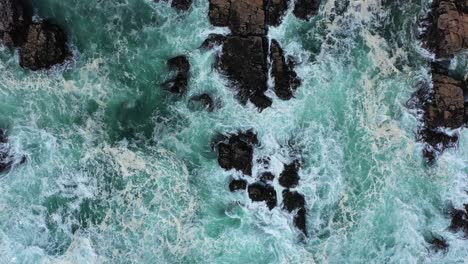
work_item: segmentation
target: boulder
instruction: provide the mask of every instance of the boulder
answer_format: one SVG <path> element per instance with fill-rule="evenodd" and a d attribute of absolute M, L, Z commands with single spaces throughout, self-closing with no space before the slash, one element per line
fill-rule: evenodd
<path fill-rule="evenodd" d="M 223 27 L 228 26 L 234 35 L 244 35 L 242 36 L 258 35 L 265 36 L 267 31 L 265 20 L 265 12 L 263 0 L 238 0 L 234 1 L 228 0 L 210 0 L 209 11 L 209 18 L 211 23 L 215 26 L 219 26 Z"/>
<path fill-rule="evenodd" d="M 241 179 L 234 179 L 230 182 L 229 187 L 230 191 L 233 192 L 237 191 L 246 190 L 247 186 L 247 182 L 245 180 Z"/>
<path fill-rule="evenodd" d="M 286 188 L 294 188 L 298 185 L 300 178 L 298 174 L 299 169 L 300 165 L 298 161 L 294 161 L 293 163 L 285 165 L 283 171 L 280 175 L 279 180 L 280 185 Z"/>
<path fill-rule="evenodd" d="M 248 37 L 228 36 L 223 46 L 222 54 L 217 65 L 221 72 L 226 75 L 233 85 L 238 91 L 238 96 L 240 101 L 245 104 L 249 100 L 261 110 L 271 105 L 271 99 L 265 96 L 264 93 L 267 89 L 267 58 L 266 54 L 267 48 L 267 41 L 265 37 L 252 36 Z"/>
<path fill-rule="evenodd" d="M 307 236 L 306 221 L 306 216 L 305 201 L 304 196 L 295 191 L 285 190 L 283 192 L 283 209 L 284 209 L 291 213 L 294 213 L 293 223 L 303 234 Z"/>
<path fill-rule="evenodd" d="M 200 48 L 207 49 L 211 49 L 217 46 L 221 46 L 224 42 L 226 40 L 226 36 L 218 34 L 210 34 L 206 40 L 204 41 L 200 47 Z"/>
<path fill-rule="evenodd" d="M 268 208 L 271 210 L 277 205 L 277 197 L 275 189 L 270 185 L 259 182 L 260 183 L 256 183 L 249 185 L 248 189 L 249 197 L 252 201 L 257 202 L 265 202 Z"/>
<path fill-rule="evenodd" d="M 449 248 L 449 244 L 447 242 L 443 237 L 433 235 L 429 238 L 428 242 L 431 246 L 431 249 L 434 251 L 438 251 L 447 252 Z"/>
<path fill-rule="evenodd" d="M 275 27 L 280 25 L 285 14 L 286 14 L 290 0 L 266 0 L 265 8 L 266 16 L 266 22 L 268 25 L 275 26 Z"/>
<path fill-rule="evenodd" d="M 218 162 L 221 167 L 227 170 L 235 169 L 242 172 L 245 175 L 252 175 L 253 146 L 258 144 L 258 140 L 256 136 L 253 132 L 247 131 L 248 132 L 241 133 L 237 135 L 232 135 L 226 139 L 225 139 L 217 145 L 218 153 Z"/>
<path fill-rule="evenodd" d="M 63 63 L 71 54 L 67 44 L 67 36 L 63 29 L 59 26 L 46 21 L 43 21 L 38 23 L 34 23 L 30 25 L 27 32 L 27 36 L 20 50 L 20 64 L 23 68 L 27 68 L 34 71 L 37 70 L 48 69 L 55 65 Z"/>
<path fill-rule="evenodd" d="M 178 94 L 180 95 L 185 94 L 188 88 L 188 83 L 190 68 L 190 64 L 186 56 L 181 55 L 170 59 L 166 62 L 169 69 L 176 72 L 175 77 L 164 83 L 164 87 L 172 93 Z"/>
<path fill-rule="evenodd" d="M 10 48 L 20 46 L 23 42 L 26 37 L 27 29 L 31 21 L 31 9 L 28 4 L 21 0 L 0 0 L 0 40 L 6 45 Z"/>
<path fill-rule="evenodd" d="M 271 43 L 270 52 L 270 58 L 272 66 L 271 74 L 275 82 L 275 92 L 278 97 L 283 100 L 288 100 L 292 98 L 296 89 L 300 86 L 301 82 L 294 70 L 294 66 L 292 62 L 286 62 L 283 51 L 280 45 L 277 41 L 273 39 Z"/>
<path fill-rule="evenodd" d="M 456 209 L 452 209 L 450 213 L 451 218 L 452 218 L 450 227 L 448 228 L 454 232 L 458 232 L 460 231 L 464 232 L 467 237 L 468 235 L 468 204 L 464 204 L 464 210 Z"/>
<path fill-rule="evenodd" d="M 272 182 L 274 180 L 275 176 L 270 172 L 263 172 L 259 177 L 260 181 L 264 182 L 265 183 Z"/>
<path fill-rule="evenodd" d="M 192 4 L 192 0 L 172 0 L 171 6 L 176 9 L 180 11 L 185 11 L 189 10 Z M 167 0 L 155 0 L 153 1 L 157 3 L 162 1 L 167 2 Z"/>
<path fill-rule="evenodd" d="M 320 4 L 320 0 L 296 0 L 294 8 L 293 13 L 297 18 L 304 20 L 309 20 L 312 16 L 317 15 L 319 10 Z"/>
<path fill-rule="evenodd" d="M 190 108 L 196 110 L 201 110 L 205 109 L 209 112 L 213 112 L 214 110 L 214 102 L 210 95 L 205 93 L 203 94 L 194 96 L 190 98 L 189 105 Z"/>

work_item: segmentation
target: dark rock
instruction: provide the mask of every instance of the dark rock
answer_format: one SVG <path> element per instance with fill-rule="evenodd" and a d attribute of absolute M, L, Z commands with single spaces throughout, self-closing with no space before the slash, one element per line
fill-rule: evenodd
<path fill-rule="evenodd" d="M 292 62 L 287 63 L 282 49 L 278 42 L 276 40 L 272 40 L 270 50 L 270 56 L 272 64 L 272 75 L 275 82 L 275 92 L 278 97 L 283 100 L 288 100 L 292 98 L 296 89 L 300 86 L 301 82 L 294 70 L 294 66 Z"/>
<path fill-rule="evenodd" d="M 221 167 L 227 170 L 234 169 L 241 171 L 246 175 L 252 175 L 253 146 L 259 143 L 258 142 L 256 135 L 249 131 L 238 135 L 231 135 L 229 138 L 218 144 L 217 148 L 218 150 L 218 162 Z"/>
<path fill-rule="evenodd" d="M 442 237 L 431 235 L 431 236 L 428 241 L 429 244 L 431 244 L 431 249 L 435 251 L 440 251 L 447 252 L 449 247 L 449 245 L 446 240 Z"/>
<path fill-rule="evenodd" d="M 214 111 L 214 102 L 210 95 L 209 95 L 205 93 L 200 95 L 194 96 L 191 98 L 189 104 L 190 108 L 198 110 L 206 109 L 207 111 L 212 112 Z"/>
<path fill-rule="evenodd" d="M 234 179 L 230 182 L 229 187 L 230 191 L 233 192 L 241 190 L 245 190 L 247 187 L 247 183 L 246 181 L 241 179 L 237 180 L 238 179 Z"/>
<path fill-rule="evenodd" d="M 266 12 L 266 22 L 268 25 L 275 26 L 279 26 L 281 23 L 283 18 L 287 11 L 290 0 L 266 0 L 265 10 Z"/>
<path fill-rule="evenodd" d="M 47 21 L 44 21 L 32 24 L 29 27 L 25 41 L 21 47 L 20 52 L 20 64 L 23 68 L 27 68 L 36 71 L 34 70 L 48 69 L 55 65 L 63 63 L 71 54 L 67 45 L 67 35 L 60 26 L 51 23 Z"/>
<path fill-rule="evenodd" d="M 267 59 L 266 55 L 267 47 L 267 41 L 265 37 L 246 37 L 228 36 L 223 47 L 223 51 L 217 67 L 229 78 L 238 90 L 238 96 L 241 102 L 245 103 L 249 100 L 257 106 L 262 109 L 267 106 L 271 105 L 271 100 L 263 95 L 267 88 Z"/>
<path fill-rule="evenodd" d="M 271 172 L 264 172 L 260 175 L 259 179 L 263 182 L 265 183 L 273 181 L 275 177 Z"/>
<path fill-rule="evenodd" d="M 309 20 L 312 16 L 317 15 L 319 10 L 320 4 L 320 0 L 296 0 L 294 8 L 293 13 L 297 18 L 304 20 Z"/>
<path fill-rule="evenodd" d="M 455 232 L 461 231 L 465 233 L 466 236 L 468 236 L 468 204 L 463 205 L 465 206 L 464 210 L 454 209 L 451 210 L 450 215 L 452 219 L 449 229 Z"/>
<path fill-rule="evenodd" d="M 303 234 L 307 236 L 306 221 L 306 216 L 305 201 L 304 196 L 295 191 L 285 190 L 283 192 L 283 208 L 289 212 L 294 212 L 294 224 L 297 228 L 303 232 Z"/>
<path fill-rule="evenodd" d="M 11 48 L 16 47 L 22 45 L 26 35 L 29 24 L 31 24 L 31 9 L 29 5 L 24 1 L 20 0 L 0 0 L 0 40 L 6 45 Z"/>
<path fill-rule="evenodd" d="M 167 61 L 167 66 L 172 70 L 176 72 L 175 77 L 168 81 L 164 83 L 164 87 L 172 93 L 179 94 L 185 94 L 188 88 L 188 81 L 190 68 L 190 64 L 186 56 L 177 56 Z"/>
<path fill-rule="evenodd" d="M 427 160 L 430 165 L 435 161 L 435 158 L 447 148 L 456 146 L 458 139 L 458 135 L 454 134 L 455 135 L 448 135 L 445 133 L 436 129 L 432 129 L 424 128 L 420 133 L 420 140 L 426 143 L 425 147 L 423 150 L 423 155 Z"/>
<path fill-rule="evenodd" d="M 224 42 L 226 40 L 226 36 L 218 34 L 210 34 L 206 40 L 204 41 L 200 47 L 201 48 L 207 49 L 211 49 L 217 46 L 221 46 Z"/>
<path fill-rule="evenodd" d="M 172 7 L 180 11 L 185 11 L 189 10 L 191 6 L 193 1 L 191 0 L 172 0 L 171 7 Z M 162 1 L 164 2 L 167 2 L 167 0 L 155 0 L 153 1 L 157 3 Z"/>
<path fill-rule="evenodd" d="M 264 169 L 268 169 L 270 165 L 270 161 L 271 161 L 270 157 L 266 157 L 258 159 L 257 160 L 256 162 L 259 164 L 261 164 Z"/>
<path fill-rule="evenodd" d="M 249 198 L 253 201 L 256 202 L 260 202 L 264 201 L 267 205 L 270 210 L 274 208 L 277 204 L 277 198 L 275 189 L 270 185 L 269 185 L 262 183 L 254 183 L 248 187 Z"/>
<path fill-rule="evenodd" d="M 1 128 L 0 128 L 0 173 L 4 172 L 8 170 L 12 167 L 14 163 L 22 164 L 27 161 L 26 160 L 26 156 L 22 156 L 20 161 L 15 161 L 15 156 L 11 153 L 7 135 L 6 134 L 6 130 Z"/>
<path fill-rule="evenodd" d="M 287 188 L 294 188 L 298 185 L 300 178 L 298 174 L 298 173 L 300 166 L 299 161 L 295 161 L 292 163 L 284 166 L 284 170 L 283 171 L 280 175 L 279 180 L 280 185 Z"/>
<path fill-rule="evenodd" d="M 263 0 L 238 0 L 234 1 L 228 0 L 210 0 L 209 11 L 209 17 L 210 21 L 214 26 L 229 27 L 234 35 L 241 35 L 245 36 L 250 35 L 266 35 L 265 10 Z"/>

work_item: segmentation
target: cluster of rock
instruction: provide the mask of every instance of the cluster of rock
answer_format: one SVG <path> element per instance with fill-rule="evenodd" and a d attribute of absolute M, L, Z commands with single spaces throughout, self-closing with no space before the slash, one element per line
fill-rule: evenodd
<path fill-rule="evenodd" d="M 1 128 L 0 129 L 0 173 L 4 172 L 11 168 L 12 166 L 15 162 L 15 158 L 13 154 L 11 152 L 10 147 L 8 142 L 8 138 L 6 134 L 6 130 Z M 24 163 L 26 161 L 26 157 L 23 156 L 20 161 L 20 163 Z"/>
<path fill-rule="evenodd" d="M 37 22 L 32 20 L 32 7 L 24 0 L 0 0 L 0 38 L 3 43 L 11 48 L 19 47 L 20 64 L 22 67 L 34 70 L 48 69 L 57 64 L 63 63 L 71 54 L 67 45 L 67 35 L 61 27 L 46 20 Z"/>
<path fill-rule="evenodd" d="M 218 162 L 220 166 L 226 170 L 235 170 L 242 173 L 241 178 L 233 179 L 229 185 L 230 192 L 241 191 L 247 191 L 249 198 L 254 202 L 264 202 L 267 207 L 271 210 L 277 206 L 277 191 L 272 184 L 276 177 L 273 172 L 269 171 L 270 159 L 267 157 L 256 161 L 263 167 L 264 171 L 256 175 L 255 179 L 252 179 L 252 170 L 254 159 L 254 148 L 260 145 L 256 134 L 251 131 L 236 134 L 224 136 L 217 141 L 215 145 L 218 153 Z M 306 222 L 306 208 L 305 200 L 303 195 L 294 190 L 298 185 L 300 178 L 298 173 L 300 168 L 300 161 L 295 161 L 290 164 L 285 164 L 283 170 L 276 181 L 285 189 L 281 192 L 283 200 L 282 208 L 288 212 L 293 214 L 294 224 L 304 235 L 307 235 Z"/>
<path fill-rule="evenodd" d="M 261 110 L 271 106 L 273 100 L 264 94 L 268 89 L 269 67 L 272 68 L 272 76 L 275 82 L 274 91 L 280 99 L 287 100 L 291 99 L 300 82 L 294 70 L 294 62 L 289 58 L 285 58 L 282 48 L 276 40 L 269 41 L 267 37 L 268 26 L 279 26 L 289 6 L 289 0 L 210 0 L 209 9 L 209 19 L 212 25 L 220 27 L 227 27 L 231 30 L 231 34 L 227 36 L 217 35 L 210 35 L 202 46 L 206 48 L 222 45 L 222 52 L 215 66 L 226 75 L 238 92 L 238 98 L 243 105 L 250 101 Z M 302 19 L 308 19 L 318 11 L 320 1 L 312 1 L 298 0 L 295 4 L 294 14 Z M 271 66 L 268 62 L 270 58 Z"/>
<path fill-rule="evenodd" d="M 443 132 L 444 128 L 456 129 L 465 125 L 468 120 L 468 100 L 466 99 L 468 94 L 468 88 L 466 80 L 457 79 L 451 75 L 448 69 L 450 64 L 450 59 L 457 53 L 468 47 L 468 2 L 456 0 L 437 0 L 433 2 L 432 10 L 428 18 L 423 22 L 426 29 L 422 35 L 426 47 L 430 50 L 434 52 L 436 58 L 432 63 L 432 78 L 433 88 L 429 93 L 421 92 L 418 96 L 423 97 L 424 125 L 420 132 L 420 137 L 427 143 L 423 153 L 427 159 L 432 162 L 438 154 L 448 147 L 455 145 L 457 141 L 457 135 L 449 135 Z"/>

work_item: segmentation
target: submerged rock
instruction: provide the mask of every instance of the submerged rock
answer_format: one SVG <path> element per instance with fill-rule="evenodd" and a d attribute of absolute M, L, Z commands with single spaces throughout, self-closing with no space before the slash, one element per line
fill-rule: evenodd
<path fill-rule="evenodd" d="M 185 11 L 189 10 L 192 4 L 192 0 L 172 0 L 171 7 L 172 7 L 180 11 Z M 154 0 L 154 2 L 158 3 L 162 1 L 167 2 L 167 0 Z"/>
<path fill-rule="evenodd" d="M 284 209 L 291 213 L 294 213 L 294 219 L 293 221 L 295 226 L 305 235 L 307 235 L 306 222 L 306 216 L 305 201 L 304 196 L 295 191 L 285 190 L 283 192 L 283 209 Z"/>
<path fill-rule="evenodd" d="M 235 169 L 241 172 L 246 175 L 252 175 L 253 146 L 258 144 L 258 140 L 256 136 L 253 132 L 248 131 L 248 132 L 237 134 L 239 135 L 232 135 L 217 145 L 218 153 L 218 162 L 221 167 L 227 170 Z"/>
<path fill-rule="evenodd" d="M 275 189 L 270 185 L 259 182 L 260 183 L 255 183 L 251 185 L 249 185 L 248 189 L 249 197 L 252 201 L 257 202 L 266 202 L 267 206 L 271 211 L 277 204 L 277 197 Z"/>
<path fill-rule="evenodd" d="M 0 0 L 0 39 L 4 44 L 10 48 L 20 46 L 24 41 L 28 26 L 31 22 L 31 9 L 24 1 L 20 0 Z"/>
<path fill-rule="evenodd" d="M 191 97 L 189 103 L 189 107 L 192 109 L 200 110 L 205 109 L 209 112 L 213 112 L 214 110 L 214 102 L 210 95 L 205 93 L 203 94 Z"/>
<path fill-rule="evenodd" d="M 319 10 L 321 0 L 296 0 L 294 8 L 293 13 L 297 18 L 304 20 L 309 20 L 312 16 L 317 15 Z"/>
<path fill-rule="evenodd" d="M 267 41 L 265 37 L 250 36 L 250 37 L 229 36 L 226 40 L 223 49 L 221 57 L 218 64 L 218 68 L 231 80 L 233 84 L 238 90 L 238 96 L 241 102 L 245 104 L 249 100 L 261 110 L 271 105 L 271 99 L 265 96 L 264 93 L 267 89 L 267 58 L 266 54 L 267 46 Z"/>
<path fill-rule="evenodd" d="M 15 162 L 21 164 L 25 162 L 26 162 L 26 157 L 22 156 L 20 161 L 15 161 L 15 156 L 11 153 L 9 144 L 8 143 L 8 138 L 6 134 L 6 130 L 1 128 L 0 129 L 0 173 L 4 172 L 10 169 Z"/>
<path fill-rule="evenodd" d="M 278 97 L 283 100 L 288 100 L 292 98 L 296 89 L 300 86 L 301 82 L 296 73 L 292 62 L 286 62 L 282 48 L 276 40 L 272 40 L 270 50 L 270 56 L 272 65 L 272 69 L 271 73 L 275 82 L 275 92 Z"/>
<path fill-rule="evenodd" d="M 299 169 L 300 165 L 298 161 L 295 161 L 292 163 L 284 166 L 284 170 L 283 171 L 280 175 L 279 180 L 280 185 L 281 185 L 286 188 L 294 188 L 298 185 L 300 178 L 298 174 Z"/>
<path fill-rule="evenodd" d="M 464 204 L 464 210 L 454 209 L 452 210 L 450 214 L 452 219 L 449 229 L 455 232 L 459 232 L 460 231 L 464 232 L 467 237 L 468 235 L 468 204 Z"/>
<path fill-rule="evenodd" d="M 188 81 L 190 69 L 190 64 L 186 56 L 181 55 L 170 59 L 167 62 L 167 66 L 172 70 L 176 72 L 175 77 L 168 81 L 164 83 L 164 87 L 172 93 L 179 94 L 185 94 L 188 88 Z"/>
<path fill-rule="evenodd" d="M 71 54 L 67 45 L 67 35 L 60 26 L 51 23 L 47 21 L 42 21 L 42 22 L 31 24 L 28 29 L 26 38 L 20 50 L 20 65 L 25 68 L 35 71 L 35 70 L 48 69 L 57 64 L 62 64 Z"/>
<path fill-rule="evenodd" d="M 218 34 L 210 34 L 206 40 L 204 41 L 200 47 L 200 48 L 207 49 L 211 49 L 217 46 L 221 46 L 224 42 L 226 40 L 226 36 Z"/>
<path fill-rule="evenodd" d="M 440 251 L 447 252 L 449 248 L 449 245 L 446 240 L 442 237 L 432 235 L 429 239 L 428 242 L 431 246 L 431 249 L 435 251 Z"/>
<path fill-rule="evenodd" d="M 229 187 L 230 191 L 233 192 L 237 191 L 244 190 L 247 188 L 247 181 L 246 181 L 242 179 L 234 179 L 230 182 Z"/>

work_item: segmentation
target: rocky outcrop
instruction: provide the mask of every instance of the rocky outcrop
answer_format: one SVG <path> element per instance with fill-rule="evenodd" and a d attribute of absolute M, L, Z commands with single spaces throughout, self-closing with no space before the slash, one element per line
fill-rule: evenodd
<path fill-rule="evenodd" d="M 238 91 L 238 97 L 241 103 L 245 104 L 250 101 L 261 110 L 271 106 L 272 100 L 264 94 L 268 89 L 268 57 L 270 48 L 267 33 L 269 25 L 278 26 L 287 10 L 289 0 L 241 0 L 237 1 L 227 0 L 210 0 L 209 9 L 209 20 L 214 26 L 229 27 L 232 33 L 224 38 L 218 35 L 211 35 L 202 45 L 205 49 L 223 44 L 222 52 L 217 64 L 217 68 L 231 81 L 231 85 Z M 288 100 L 292 97 L 294 92 L 301 83 L 293 69 L 293 63 L 286 61 L 282 50 L 277 41 L 273 41 L 271 57 L 273 61 L 273 74 L 278 86 L 275 90 L 281 99 Z"/>
<path fill-rule="evenodd" d="M 59 26 L 46 21 L 41 21 L 43 22 L 31 24 L 28 29 L 25 41 L 21 47 L 20 52 L 20 64 L 22 67 L 34 70 L 48 69 L 55 65 L 63 63 L 71 54 L 67 45 L 67 35 Z"/>
<path fill-rule="evenodd" d="M 11 151 L 8 140 L 7 134 L 5 129 L 0 128 L 0 173 L 4 172 L 8 170 L 16 163 L 21 164 L 25 162 L 26 162 L 26 157 L 22 156 L 20 160 L 18 161 L 15 160 L 15 156 L 11 153 Z"/>
<path fill-rule="evenodd" d="M 215 47 L 220 46 L 225 42 L 226 38 L 226 36 L 218 34 L 210 34 L 200 47 L 200 48 L 205 49 L 211 49 Z"/>
<path fill-rule="evenodd" d="M 250 131 L 246 131 L 248 132 L 240 133 L 237 135 L 231 135 L 227 137 L 222 141 L 217 144 L 218 156 L 218 162 L 221 167 L 227 170 L 234 169 L 240 171 L 245 175 L 252 175 L 253 147 L 258 144 L 258 140 L 255 134 Z"/>
<path fill-rule="evenodd" d="M 186 56 L 181 55 L 170 59 L 167 61 L 167 65 L 170 70 L 175 72 L 175 77 L 164 83 L 164 87 L 172 93 L 178 94 L 180 95 L 185 94 L 188 88 L 188 82 L 190 70 L 190 64 Z"/>
<path fill-rule="evenodd" d="M 466 1 L 462 0 L 433 0 L 432 10 L 424 24 L 426 28 L 422 36 L 425 39 L 427 47 L 435 53 L 437 58 L 449 58 L 458 52 L 465 48 L 468 48 L 468 14 Z"/>
<path fill-rule="evenodd" d="M 213 112 L 215 107 L 214 101 L 213 100 L 209 94 L 204 93 L 204 94 L 197 95 L 190 98 L 189 105 L 190 108 L 196 110 L 201 110 L 205 109 L 209 112 Z"/>
<path fill-rule="evenodd" d="M 468 238 L 468 204 L 465 204 L 463 210 L 457 209 L 452 209 L 451 213 L 450 213 L 452 220 L 451 219 L 451 224 L 449 228 L 451 230 L 454 232 L 463 232 Z"/>
<path fill-rule="evenodd" d="M 313 16 L 317 15 L 319 10 L 321 0 L 296 0 L 294 8 L 293 13 L 297 18 L 304 20 L 308 20 Z"/>
<path fill-rule="evenodd" d="M 306 216 L 305 201 L 304 196 L 295 191 L 291 191 L 288 189 L 283 191 L 283 209 L 284 209 L 291 213 L 294 213 L 294 224 L 297 228 L 303 232 L 303 234 L 307 236 L 306 221 Z"/>
<path fill-rule="evenodd" d="M 57 64 L 61 64 L 71 55 L 67 43 L 67 35 L 61 27 L 46 20 L 32 23 L 32 15 L 31 8 L 27 2 L 22 0 L 12 1 L 14 0 L 0 0 L 0 35 L 2 42 L 11 48 L 16 47 L 20 47 L 20 64 L 23 68 L 27 68 L 34 71 L 39 70 L 48 69 Z"/>
<path fill-rule="evenodd" d="M 293 163 L 285 165 L 283 171 L 280 175 L 279 180 L 280 185 L 281 185 L 286 188 L 294 188 L 298 185 L 300 178 L 298 174 L 299 169 L 300 165 L 298 161 L 294 161 Z"/>
<path fill-rule="evenodd" d="M 11 48 L 19 46 L 23 43 L 26 32 L 28 27 L 31 22 L 31 8 L 22 1 L 18 0 L 0 0 L 0 38 L 4 44 Z"/>
<path fill-rule="evenodd" d="M 280 99 L 284 100 L 288 100 L 292 98 L 296 89 L 300 86 L 301 82 L 294 70 L 294 66 L 292 61 L 286 61 L 283 50 L 279 44 L 276 40 L 272 40 L 270 50 L 270 58 L 272 65 L 272 69 L 271 73 L 275 83 L 274 90 L 276 94 Z"/>
<path fill-rule="evenodd" d="M 265 202 L 268 208 L 271 210 L 277 205 L 277 197 L 275 189 L 270 185 L 260 182 L 249 185 L 248 190 L 249 197 L 252 201 L 257 202 Z"/>
<path fill-rule="evenodd" d="M 172 0 L 171 5 L 171 6 L 179 11 L 187 11 L 191 8 L 193 0 Z M 162 1 L 166 2 L 169 0 L 154 0 L 154 2 L 158 3 Z"/>
<path fill-rule="evenodd" d="M 247 181 L 246 181 L 242 179 L 234 179 L 230 182 L 229 187 L 230 191 L 233 192 L 237 191 L 246 190 L 247 186 Z"/>

